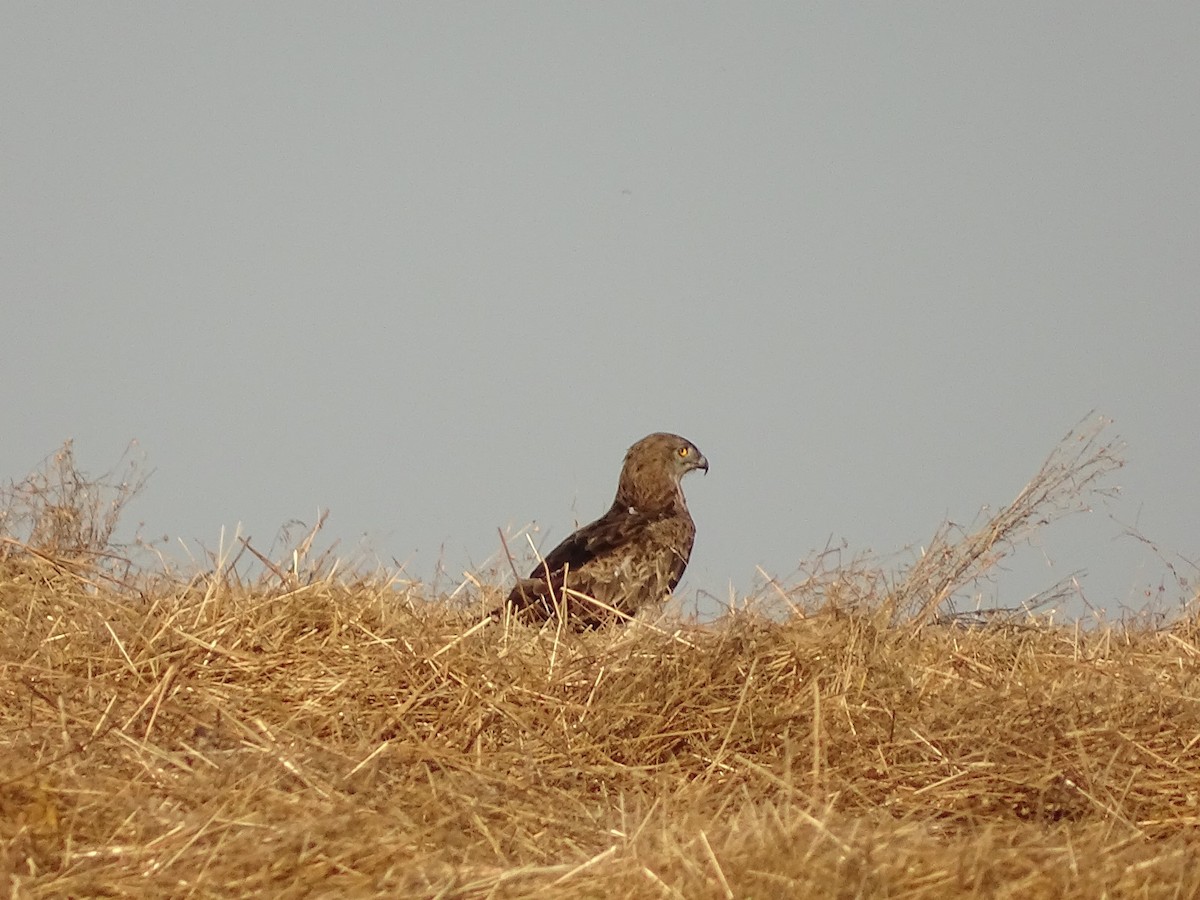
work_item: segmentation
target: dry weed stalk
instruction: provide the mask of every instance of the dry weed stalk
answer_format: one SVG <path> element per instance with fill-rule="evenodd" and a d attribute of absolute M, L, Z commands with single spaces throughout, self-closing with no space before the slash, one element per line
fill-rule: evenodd
<path fill-rule="evenodd" d="M 136 442 L 130 444 L 114 469 L 94 479 L 85 475 L 77 468 L 71 439 L 66 441 L 58 451 L 46 458 L 38 468 L 21 480 L 0 488 L 0 562 L 16 558 L 41 561 L 52 568 L 83 577 L 123 583 L 135 567 L 128 554 L 130 545 L 115 543 L 114 537 L 123 512 L 144 486 L 151 473 L 144 471 L 144 459 L 134 455 Z"/>
<path fill-rule="evenodd" d="M 931 620 L 956 590 L 979 579 L 1006 556 L 1016 544 L 1028 538 L 1034 531 L 1070 514 L 1090 510 L 1089 501 L 1096 496 L 1110 496 L 1116 489 L 1103 486 L 1103 480 L 1123 465 L 1117 441 L 1101 442 L 1100 437 L 1110 420 L 1088 416 L 1067 433 L 1015 499 L 976 530 L 956 540 L 954 536 L 959 527 L 948 521 L 937 530 L 917 563 L 908 572 L 891 600 L 897 616 L 919 626 Z"/>

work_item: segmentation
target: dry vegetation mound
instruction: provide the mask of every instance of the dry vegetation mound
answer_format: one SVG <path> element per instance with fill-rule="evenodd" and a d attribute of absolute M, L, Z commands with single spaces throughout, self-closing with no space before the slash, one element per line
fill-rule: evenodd
<path fill-rule="evenodd" d="M 247 584 L 225 563 L 191 579 L 141 576 L 65 550 L 9 536 L 0 557 L 0 882 L 15 897 L 83 896 L 740 897 L 1200 897 L 1200 622 L 1184 617 L 1168 627 L 1070 627 L 1022 615 L 971 628 L 940 619 L 937 598 L 996 550 L 976 533 L 945 545 L 892 587 L 872 573 L 840 569 L 781 592 L 786 614 L 732 613 L 706 626 L 660 621 L 595 633 L 474 624 L 504 588 L 486 585 L 468 606 L 428 597 L 421 587 L 378 578 L 353 581 L 268 563 L 263 578 Z"/>

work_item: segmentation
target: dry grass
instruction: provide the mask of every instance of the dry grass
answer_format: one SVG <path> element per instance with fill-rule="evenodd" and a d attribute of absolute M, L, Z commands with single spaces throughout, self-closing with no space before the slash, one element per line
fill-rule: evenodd
<path fill-rule="evenodd" d="M 784 617 L 742 611 L 705 626 L 662 623 L 587 634 L 472 624 L 502 588 L 486 585 L 468 605 L 428 599 L 419 587 L 375 577 L 357 581 L 305 566 L 298 551 L 248 584 L 223 557 L 195 579 L 97 579 L 65 553 L 11 539 L 0 569 L 0 882 L 16 897 L 100 896 L 723 897 L 1200 897 L 1200 619 L 1183 617 L 1170 628 L 1066 627 L 1023 616 L 972 629 L 937 623 L 929 599 L 978 575 L 980 562 L 1014 534 L 994 533 L 994 519 L 980 528 L 995 539 L 962 547 L 948 542 L 942 574 L 920 564 L 898 582 L 860 569 L 829 570 L 776 594 L 788 611 Z"/>

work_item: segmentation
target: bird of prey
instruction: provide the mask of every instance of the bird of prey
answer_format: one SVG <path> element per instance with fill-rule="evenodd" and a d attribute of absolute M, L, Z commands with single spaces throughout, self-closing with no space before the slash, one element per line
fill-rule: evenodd
<path fill-rule="evenodd" d="M 681 478 L 691 470 L 708 470 L 708 461 L 693 443 L 673 433 L 653 433 L 634 444 L 627 451 L 613 504 L 602 517 L 574 532 L 550 552 L 526 579 L 520 579 L 493 618 L 499 618 L 506 610 L 525 622 L 542 622 L 565 612 L 566 622 L 577 628 L 593 628 L 629 618 L 641 609 L 664 599 L 677 585 L 687 566 L 696 531 L 682 492 Z"/>

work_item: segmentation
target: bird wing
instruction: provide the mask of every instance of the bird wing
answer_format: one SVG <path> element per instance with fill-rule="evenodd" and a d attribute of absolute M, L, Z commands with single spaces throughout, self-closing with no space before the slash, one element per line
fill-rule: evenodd
<path fill-rule="evenodd" d="M 531 578 L 557 574 L 567 569 L 577 572 L 592 561 L 622 548 L 645 532 L 648 524 L 648 516 L 622 512 L 616 516 L 611 512 L 572 533 L 550 552 L 531 574 Z"/>
<path fill-rule="evenodd" d="M 564 586 L 592 597 L 604 596 L 633 613 L 637 606 L 628 606 L 628 599 L 616 599 L 632 590 L 634 595 L 667 593 L 675 587 L 686 566 L 694 532 L 690 518 L 671 515 L 650 515 L 614 508 L 603 517 L 574 532 L 552 550 L 527 578 L 520 580 L 510 593 L 506 603 L 514 610 L 539 609 L 542 616 L 550 614 L 554 605 L 563 602 Z M 571 614 L 584 628 L 598 622 L 597 609 L 570 599 Z"/>

